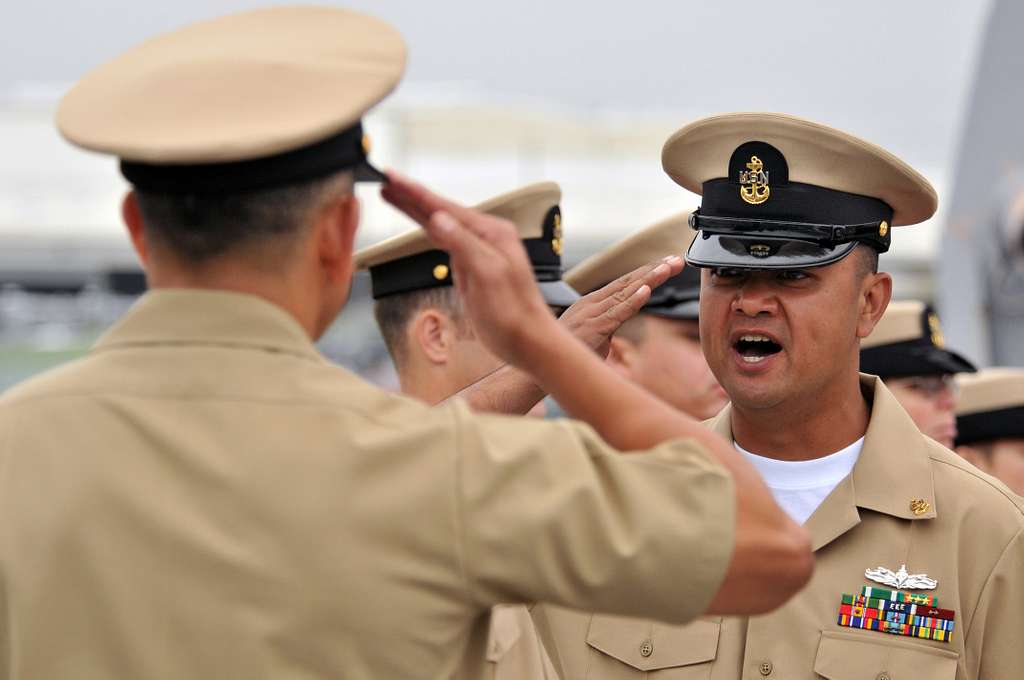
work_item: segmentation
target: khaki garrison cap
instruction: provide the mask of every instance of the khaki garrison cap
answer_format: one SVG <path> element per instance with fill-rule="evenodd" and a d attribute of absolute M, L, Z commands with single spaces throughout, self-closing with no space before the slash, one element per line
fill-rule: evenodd
<path fill-rule="evenodd" d="M 677 184 L 702 196 L 702 205 L 691 215 L 691 226 L 701 232 L 687 253 L 687 261 L 695 266 L 770 269 L 811 267 L 836 263 L 851 252 L 859 241 L 885 253 L 890 243 L 890 227 L 917 223 L 932 217 L 938 204 L 935 191 L 925 178 L 886 150 L 833 128 L 785 114 L 771 113 L 731 113 L 702 119 L 684 127 L 668 139 L 662 151 L 663 169 Z"/>
<path fill-rule="evenodd" d="M 495 197 L 477 205 L 474 209 L 514 222 L 534 270 L 536 280 L 548 305 L 556 307 L 567 307 L 580 298 L 578 294 L 562 280 L 562 229 L 560 208 L 561 192 L 559 185 L 553 182 L 539 182 Z M 359 251 L 354 256 L 356 268 L 370 271 L 373 298 L 378 299 L 391 295 L 453 284 L 448 253 L 434 248 L 424 230 L 417 227 Z"/>
<path fill-rule="evenodd" d="M 988 441 L 1005 438 L 1024 438 L 1024 368 L 994 368 L 983 370 L 973 375 L 958 376 L 957 381 L 960 391 L 957 407 L 957 445 Z"/>
<path fill-rule="evenodd" d="M 941 375 L 976 371 L 972 363 L 960 355 L 947 349 L 938 316 L 931 307 L 920 301 L 902 301 L 891 303 L 870 335 L 861 342 L 860 367 L 861 372 L 877 375 L 884 379 L 891 378 L 930 375 Z"/>
<path fill-rule="evenodd" d="M 637 232 L 593 255 L 565 273 L 564 280 L 581 294 L 588 294 L 643 265 L 671 255 L 683 256 L 693 240 L 696 233 L 688 227 L 688 211 L 670 217 Z M 644 312 L 666 317 L 684 319 L 697 319 L 699 309 L 700 269 L 687 267 L 682 272 L 652 291 L 651 297 L 643 308 Z"/>
<path fill-rule="evenodd" d="M 368 143 L 362 131 L 361 117 L 396 86 L 405 68 L 406 50 L 401 36 L 388 24 L 360 13 L 329 7 L 298 6 L 260 9 L 198 23 L 150 39 L 87 74 L 63 97 L 57 115 L 58 130 L 74 145 L 120 157 L 123 175 L 139 189 L 168 193 L 217 193 L 252 190 L 311 179 L 344 169 L 353 169 L 357 180 L 383 181 L 385 177 L 367 162 Z"/>

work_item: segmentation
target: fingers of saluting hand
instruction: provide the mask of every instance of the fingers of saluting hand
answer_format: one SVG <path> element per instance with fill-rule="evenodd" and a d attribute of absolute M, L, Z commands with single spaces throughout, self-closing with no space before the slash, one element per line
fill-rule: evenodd
<path fill-rule="evenodd" d="M 388 171 L 389 182 L 383 186 L 381 191 L 382 197 L 398 209 L 404 212 L 431 233 L 429 222 L 436 212 L 443 211 L 449 214 L 460 227 L 471 231 L 479 238 L 497 244 L 506 244 L 519 241 L 514 228 L 505 221 L 461 205 L 432 192 L 424 186 L 394 171 Z"/>
<path fill-rule="evenodd" d="M 645 264 L 617 279 L 624 284 L 640 280 L 655 287 L 671 277 L 681 273 L 683 266 L 683 260 L 678 256 L 673 255 Z M 668 269 L 659 267 L 664 264 Z"/>
<path fill-rule="evenodd" d="M 609 318 L 618 325 L 624 323 L 633 317 L 640 311 L 650 298 L 651 292 L 651 287 L 643 283 L 627 298 L 621 302 L 617 303 L 605 312 L 605 317 Z M 618 329 L 616 327 L 612 332 Z"/>
<path fill-rule="evenodd" d="M 456 270 L 456 279 L 458 283 L 458 270 L 465 266 L 475 267 L 487 262 L 493 262 L 500 254 L 492 245 L 445 210 L 438 210 L 424 223 L 424 227 L 432 241 L 439 247 L 449 252 Z"/>
<path fill-rule="evenodd" d="M 389 181 L 381 187 L 381 193 L 384 198 L 393 205 L 409 215 L 423 226 L 433 213 L 439 210 L 445 210 L 458 220 L 464 218 L 460 213 L 464 208 L 449 200 L 431 191 L 424 186 L 390 169 L 387 173 Z"/>
<path fill-rule="evenodd" d="M 671 268 L 667 263 L 662 262 L 642 266 L 608 284 L 594 293 L 593 303 L 597 313 L 604 313 L 631 300 L 640 287 L 646 285 L 653 288 L 662 283 L 671 275 Z"/>
<path fill-rule="evenodd" d="M 670 256 L 665 258 L 659 263 L 652 263 L 650 270 L 645 273 L 641 278 L 644 283 L 654 288 L 661 285 L 670 278 L 680 273 L 683 268 L 683 259 L 677 256 Z"/>

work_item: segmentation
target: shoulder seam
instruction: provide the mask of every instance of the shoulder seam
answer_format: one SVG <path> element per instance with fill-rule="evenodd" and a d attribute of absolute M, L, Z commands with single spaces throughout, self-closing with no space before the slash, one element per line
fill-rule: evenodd
<path fill-rule="evenodd" d="M 1013 507 L 1023 520 L 1024 518 L 1024 507 L 1021 507 L 1020 503 L 1008 490 L 1002 489 L 984 476 L 976 474 L 971 471 L 949 462 L 934 457 L 929 454 L 929 458 L 936 463 L 945 465 L 949 467 L 957 470 L 985 484 L 1005 498 Z"/>
<path fill-rule="evenodd" d="M 972 613 L 971 622 L 964 635 L 965 647 L 966 641 L 975 627 L 977 610 L 990 585 L 997 568 L 1004 558 L 1010 547 L 1024 535 L 1024 528 L 1022 528 L 1009 540 L 995 561 L 987 576 L 979 598 Z"/>

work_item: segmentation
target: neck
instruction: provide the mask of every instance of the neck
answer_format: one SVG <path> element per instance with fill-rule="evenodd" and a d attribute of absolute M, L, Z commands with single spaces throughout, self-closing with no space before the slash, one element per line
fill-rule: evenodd
<path fill-rule="evenodd" d="M 731 422 L 734 440 L 743 448 L 759 455 L 780 460 L 799 461 L 824 457 L 845 448 L 865 434 L 870 416 L 870 411 L 860 388 L 858 372 L 852 371 L 841 379 L 831 384 L 825 394 L 819 393 L 804 396 L 799 400 L 789 400 L 767 409 L 752 409 L 733 404 Z"/>
<path fill-rule="evenodd" d="M 146 268 L 147 282 L 151 289 L 167 288 L 228 291 L 247 294 L 262 298 L 283 309 L 297 321 L 312 339 L 319 338 L 323 330 L 314 293 L 316 287 L 298 280 L 300 277 L 288 272 L 256 272 L 246 265 L 231 261 L 221 261 L 213 264 L 187 268 L 150 262 Z"/>
<path fill-rule="evenodd" d="M 432 405 L 443 401 L 458 391 L 461 387 L 452 386 L 442 373 L 429 371 L 399 371 L 399 379 L 401 392 L 406 395 L 415 398 Z"/>

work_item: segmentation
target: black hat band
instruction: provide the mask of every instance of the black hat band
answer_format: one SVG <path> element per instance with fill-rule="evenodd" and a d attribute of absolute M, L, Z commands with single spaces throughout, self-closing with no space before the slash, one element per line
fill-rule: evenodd
<path fill-rule="evenodd" d="M 1024 405 L 992 411 L 974 413 L 957 417 L 957 426 L 958 434 L 956 440 L 956 445 L 969 444 L 1004 438 L 1019 438 L 1024 437 Z"/>
<path fill-rule="evenodd" d="M 700 290 L 700 269 L 687 267 L 679 274 L 670 278 L 663 284 L 653 290 L 648 301 L 643 308 L 674 306 L 684 302 L 699 300 Z"/>
<path fill-rule="evenodd" d="M 377 299 L 391 295 L 453 284 L 449 254 L 440 250 L 430 250 L 369 267 L 373 298 Z M 555 205 L 546 213 L 542 227 L 542 236 L 522 241 L 534 272 L 535 280 L 542 283 L 561 280 L 562 270 L 561 252 L 562 246 L 560 207 Z"/>
<path fill-rule="evenodd" d="M 122 160 L 120 166 L 122 175 L 139 190 L 170 194 L 217 194 L 253 191 L 318 178 L 343 169 L 354 168 L 356 181 L 386 181 L 386 176 L 371 166 L 367 160 L 367 148 L 361 122 L 357 122 L 354 126 L 328 138 L 306 146 L 278 154 L 254 159 L 221 163 L 197 164 L 154 164 Z"/>
<path fill-rule="evenodd" d="M 771 187 L 770 201 L 755 205 L 744 201 L 740 195 L 741 184 L 723 178 L 704 182 L 702 205 L 690 218 L 690 226 L 706 235 L 713 234 L 770 236 L 783 239 L 804 241 L 826 247 L 832 247 L 855 241 L 867 243 L 880 252 L 887 251 L 891 242 L 890 227 L 893 209 L 882 201 L 874 198 L 796 182 Z"/>
<path fill-rule="evenodd" d="M 449 254 L 438 249 L 425 252 L 369 267 L 373 299 L 418 290 L 453 285 Z M 539 282 L 548 282 L 561 280 L 562 271 L 560 265 L 533 264 L 534 279 Z"/>

